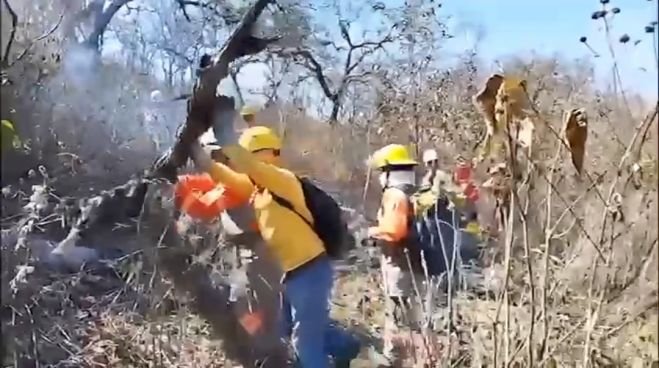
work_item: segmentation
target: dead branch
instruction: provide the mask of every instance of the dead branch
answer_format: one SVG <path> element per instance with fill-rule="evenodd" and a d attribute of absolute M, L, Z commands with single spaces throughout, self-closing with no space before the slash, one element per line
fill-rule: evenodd
<path fill-rule="evenodd" d="M 15 60 L 10 63 L 7 63 L 7 68 L 11 67 L 24 58 L 37 41 L 38 42 L 50 36 L 58 29 L 62 22 L 64 18 L 64 13 L 62 13 L 55 24 L 48 30 L 40 36 L 30 41 L 23 51 L 19 55 Z"/>
<path fill-rule="evenodd" d="M 98 49 L 100 45 L 102 36 L 107 28 L 111 20 L 114 16 L 121 8 L 132 0 L 114 0 L 106 7 L 104 7 L 104 1 L 97 1 L 93 2 L 81 13 L 85 13 L 91 10 L 95 11 L 95 15 L 93 25 L 93 30 L 82 43 L 89 45 L 95 49 Z"/>
<path fill-rule="evenodd" d="M 194 64 L 194 60 L 191 58 L 169 46 L 162 46 L 161 49 L 165 52 L 171 55 L 179 58 L 183 60 L 191 65 Z"/>
<path fill-rule="evenodd" d="M 8 67 L 9 63 L 9 56 L 15 37 L 17 29 L 18 17 L 16 13 L 10 5 L 8 0 L 3 0 L 3 2 L 8 11 L 10 15 L 11 21 L 11 31 L 5 49 L 3 56 L 2 54 L 1 66 L 4 68 Z"/>
<path fill-rule="evenodd" d="M 320 63 L 315 58 L 309 50 L 299 49 L 283 49 L 275 51 L 277 54 L 284 57 L 292 57 L 298 64 L 303 66 L 313 73 L 325 95 L 329 99 L 334 102 L 337 97 L 331 88 L 328 80 Z"/>
<path fill-rule="evenodd" d="M 227 25 L 234 24 L 237 22 L 237 17 L 234 10 L 229 7 L 225 5 L 220 9 L 218 9 L 218 6 L 222 6 L 222 4 L 214 2 L 207 2 L 192 0 L 175 0 L 179 6 L 185 17 L 187 21 L 191 21 L 186 9 L 188 6 L 192 6 L 204 9 L 210 10 L 214 16 L 218 17 L 224 20 Z"/>
<path fill-rule="evenodd" d="M 282 344 L 272 346 L 262 347 L 266 352 L 255 348 L 253 338 L 242 328 L 237 315 L 228 302 L 229 298 L 229 288 L 214 286 L 205 267 L 200 264 L 190 264 L 190 247 L 186 247 L 176 229 L 174 217 L 170 210 L 160 205 L 158 184 L 154 184 L 150 190 L 145 207 L 147 213 L 150 228 L 158 231 L 160 240 L 158 247 L 158 261 L 172 280 L 176 288 L 191 298 L 194 311 L 209 322 L 215 333 L 222 341 L 222 347 L 229 358 L 237 360 L 241 366 L 252 368 L 260 367 L 277 368 L 287 366 L 287 353 Z M 157 232 L 150 231 L 153 236 Z"/>
<path fill-rule="evenodd" d="M 68 198 L 53 210 L 63 212 L 64 217 L 71 217 L 71 230 L 92 243 L 116 230 L 114 224 L 137 222 L 136 227 L 127 227 L 126 231 L 139 236 L 144 247 L 155 249 L 158 263 L 173 282 L 176 289 L 189 298 L 193 311 L 209 322 L 216 337 L 222 341 L 223 350 L 230 359 L 238 361 L 241 366 L 252 368 L 261 367 L 278 368 L 287 366 L 287 351 L 276 336 L 274 329 L 252 336 L 241 326 L 240 313 L 229 302 L 229 289 L 228 282 L 218 286 L 211 279 L 205 264 L 190 262 L 193 249 L 178 232 L 175 224 L 178 214 L 170 200 L 171 185 L 161 180 L 147 180 L 135 178 L 122 185 L 102 192 L 98 195 L 76 201 Z M 271 329 L 278 312 L 277 303 L 270 303 L 277 291 L 269 291 L 255 285 L 263 301 L 259 308 L 263 315 L 266 330 Z M 271 265 L 261 260 L 252 277 L 265 277 L 268 283 L 275 283 L 281 275 L 273 270 L 267 270 Z"/>
<path fill-rule="evenodd" d="M 232 98 L 224 96 L 216 96 L 217 85 L 229 74 L 229 64 L 235 60 L 248 55 L 256 54 L 264 50 L 266 46 L 280 38 L 258 38 L 252 35 L 252 29 L 258 18 L 265 8 L 272 0 L 257 0 L 254 4 L 246 13 L 219 54 L 213 61 L 209 55 L 204 55 L 200 64 L 199 77 L 193 89 L 192 95 L 188 103 L 188 112 L 186 120 L 179 128 L 174 146 L 156 161 L 153 168 L 153 174 L 175 182 L 177 170 L 187 162 L 189 155 L 188 146 L 211 127 L 215 116 L 218 111 L 234 110 L 234 102 Z"/>

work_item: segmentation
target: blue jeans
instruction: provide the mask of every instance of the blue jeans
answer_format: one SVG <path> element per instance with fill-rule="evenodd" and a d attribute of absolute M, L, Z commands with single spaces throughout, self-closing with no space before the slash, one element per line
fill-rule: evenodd
<path fill-rule="evenodd" d="M 297 356 L 299 366 L 303 368 L 329 368 L 329 356 L 333 357 L 335 361 L 347 362 L 353 359 L 359 354 L 360 342 L 346 331 L 337 326 L 329 317 L 329 304 L 333 283 L 333 268 L 328 258 L 313 261 L 284 281 L 282 303 L 283 333 L 285 338 L 290 336 Z"/>

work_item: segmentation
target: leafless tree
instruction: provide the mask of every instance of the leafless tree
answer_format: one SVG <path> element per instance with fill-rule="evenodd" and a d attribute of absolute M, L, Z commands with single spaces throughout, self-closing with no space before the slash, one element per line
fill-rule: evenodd
<path fill-rule="evenodd" d="M 385 45 L 395 42 L 397 24 L 393 25 L 386 34 L 375 40 L 357 40 L 350 33 L 350 22 L 341 20 L 338 24 L 343 45 L 330 41 L 321 42 L 327 46 L 332 46 L 337 52 L 346 51 L 340 70 L 340 76 L 337 83 L 333 83 L 325 68 L 311 50 L 299 47 L 295 48 L 286 48 L 275 51 L 282 57 L 291 58 L 297 64 L 306 68 L 317 81 L 325 97 L 331 101 L 332 107 L 328 122 L 332 124 L 337 122 L 345 95 L 350 85 L 356 83 L 367 83 L 370 76 L 374 75 L 376 68 L 369 68 L 365 66 L 365 59 L 383 49 Z"/>

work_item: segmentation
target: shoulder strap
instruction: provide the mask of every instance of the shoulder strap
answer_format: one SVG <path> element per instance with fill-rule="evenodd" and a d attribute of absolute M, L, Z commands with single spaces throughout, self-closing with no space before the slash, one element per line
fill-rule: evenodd
<path fill-rule="evenodd" d="M 284 207 L 295 214 L 305 222 L 311 229 L 315 231 L 314 226 L 302 215 L 297 211 L 295 209 L 292 203 L 286 199 L 278 195 L 271 191 L 269 191 L 269 192 L 272 197 L 277 203 L 283 207 Z M 298 182 L 300 182 L 301 190 L 303 190 L 302 187 L 302 183 L 300 179 L 298 177 Z"/>

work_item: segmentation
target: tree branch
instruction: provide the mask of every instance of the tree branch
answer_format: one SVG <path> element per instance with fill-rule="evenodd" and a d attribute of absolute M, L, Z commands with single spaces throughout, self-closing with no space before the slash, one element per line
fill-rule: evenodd
<path fill-rule="evenodd" d="M 104 12 L 103 9 L 103 2 L 100 2 L 101 6 L 96 9 L 96 13 L 93 30 L 83 43 L 89 45 L 98 50 L 100 46 L 100 41 L 112 18 L 121 8 L 132 0 L 113 0 Z M 88 6 L 90 7 L 99 5 L 94 2 Z"/>
<path fill-rule="evenodd" d="M 191 20 L 186 10 L 186 5 L 188 5 L 186 1 L 182 0 L 176 0 L 177 4 L 178 2 L 179 7 L 187 21 L 190 22 Z M 198 2 L 195 1 L 196 4 L 194 5 L 199 5 Z"/>
<path fill-rule="evenodd" d="M 372 72 L 366 72 L 354 77 L 352 74 L 364 61 L 366 57 L 383 48 L 385 44 L 392 42 L 394 39 L 392 35 L 397 25 L 392 26 L 387 35 L 378 41 L 364 41 L 354 45 L 348 31 L 349 22 L 340 20 L 339 25 L 342 37 L 350 47 L 343 65 L 343 76 L 338 86 L 333 91 L 320 63 L 314 57 L 310 51 L 302 49 L 284 49 L 276 51 L 280 56 L 288 57 L 292 57 L 301 65 L 313 73 L 321 88 L 324 94 L 332 103 L 332 109 L 329 119 L 329 123 L 332 124 L 336 122 L 341 108 L 341 101 L 344 93 L 349 84 L 353 82 L 363 83 L 365 78 L 373 74 Z M 353 62 L 353 53 L 359 50 L 363 50 L 359 56 Z M 301 63 L 295 59 L 302 59 L 305 63 Z"/>
<path fill-rule="evenodd" d="M 57 22 L 50 29 L 40 36 L 30 41 L 29 43 L 20 55 L 13 61 L 11 63 L 7 62 L 7 68 L 11 67 L 24 58 L 35 43 L 40 41 L 48 37 L 54 33 L 61 24 L 64 18 L 64 13 L 62 13 L 59 18 Z"/>
<path fill-rule="evenodd" d="M 5 49 L 1 62 L 3 68 L 8 67 L 9 65 L 9 56 L 13 43 L 15 39 L 15 36 L 17 29 L 18 18 L 16 13 L 11 6 L 7 0 L 3 0 L 3 2 L 8 11 L 10 15 L 11 21 L 11 31 Z"/>
<path fill-rule="evenodd" d="M 259 53 L 268 45 L 280 38 L 257 38 L 252 35 L 252 29 L 261 13 L 272 0 L 257 0 L 246 13 L 219 54 L 213 59 L 208 55 L 203 55 L 200 64 L 198 79 L 193 89 L 192 95 L 188 103 L 188 112 L 186 120 L 179 128 L 174 146 L 156 161 L 153 167 L 152 175 L 163 177 L 173 182 L 176 181 L 178 168 L 185 165 L 189 157 L 189 146 L 200 136 L 212 126 L 216 115 L 229 110 L 234 111 L 234 102 L 232 98 L 224 96 L 216 96 L 217 85 L 229 74 L 229 64 L 235 60 L 245 56 Z"/>
<path fill-rule="evenodd" d="M 349 22 L 344 20 L 340 20 L 339 23 L 340 32 L 342 37 L 348 44 L 351 49 L 355 48 L 354 47 L 352 43 L 352 41 L 349 34 L 349 29 L 348 29 L 350 24 Z"/>
<path fill-rule="evenodd" d="M 191 65 L 195 63 L 193 59 L 178 51 L 170 47 L 166 46 L 160 46 L 161 50 L 168 53 L 173 56 L 177 57 L 187 62 Z"/>
<path fill-rule="evenodd" d="M 186 8 L 188 6 L 193 6 L 209 10 L 216 16 L 223 19 L 227 24 L 235 24 L 237 20 L 235 12 L 227 6 L 222 9 L 221 13 L 216 6 L 220 4 L 215 3 L 205 2 L 193 0 L 175 0 L 178 4 L 183 13 L 186 18 L 186 20 L 191 21 L 191 20 L 187 13 Z"/>
<path fill-rule="evenodd" d="M 367 56 L 371 55 L 377 51 L 384 48 L 385 44 L 395 41 L 392 35 L 394 30 L 396 29 L 397 25 L 393 25 L 386 36 L 379 41 L 364 41 L 351 47 L 349 54 L 357 50 L 369 48 L 363 52 L 354 63 L 350 64 L 347 61 L 345 72 L 346 75 L 350 74 L 353 70 L 361 64 Z"/>
<path fill-rule="evenodd" d="M 329 83 L 325 75 L 322 67 L 309 50 L 299 49 L 281 49 L 274 52 L 283 57 L 293 57 L 294 59 L 302 59 L 306 62 L 303 64 L 299 64 L 306 68 L 314 74 L 323 92 L 327 98 L 333 101 L 335 98 L 336 93 L 331 90 Z"/>

